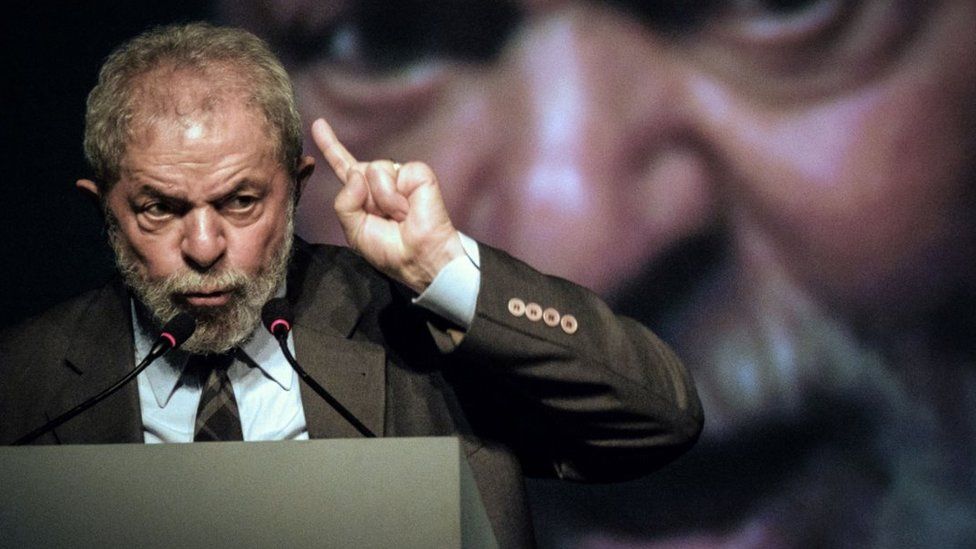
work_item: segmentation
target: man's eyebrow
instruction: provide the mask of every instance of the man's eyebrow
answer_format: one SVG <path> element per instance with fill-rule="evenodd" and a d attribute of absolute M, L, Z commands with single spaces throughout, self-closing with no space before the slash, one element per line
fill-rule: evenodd
<path fill-rule="evenodd" d="M 219 195 L 216 200 L 219 202 L 227 199 L 243 191 L 250 190 L 255 190 L 260 191 L 263 187 L 261 184 L 249 178 L 245 178 L 236 183 L 233 187 Z"/>
<path fill-rule="evenodd" d="M 183 193 L 169 194 L 157 187 L 147 184 L 143 184 L 138 189 L 136 193 L 139 196 L 147 196 L 152 198 L 163 199 L 171 201 L 180 201 L 185 199 L 185 195 Z"/>
<path fill-rule="evenodd" d="M 186 197 L 185 193 L 181 191 L 171 194 L 156 186 L 149 184 L 143 184 L 136 190 L 136 196 L 141 197 L 147 197 L 169 201 L 176 201 L 181 202 L 186 201 Z M 231 188 L 207 201 L 219 202 L 227 199 L 238 193 L 248 190 L 253 190 L 260 191 L 263 187 L 260 183 L 250 178 L 245 178 L 235 184 Z"/>

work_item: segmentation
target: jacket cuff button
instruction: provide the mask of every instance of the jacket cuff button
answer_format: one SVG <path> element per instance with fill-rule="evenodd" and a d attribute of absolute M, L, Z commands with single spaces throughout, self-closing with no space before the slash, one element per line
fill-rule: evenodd
<path fill-rule="evenodd" d="M 523 300 L 516 298 L 511 298 L 508 303 L 508 310 L 513 316 L 517 317 L 521 317 L 525 312 L 526 306 Z"/>
<path fill-rule="evenodd" d="M 546 325 L 553 327 L 559 325 L 560 319 L 560 313 L 556 309 L 552 308 L 548 308 L 543 311 L 542 318 Z"/>
<path fill-rule="evenodd" d="M 568 314 L 563 316 L 560 321 L 560 325 L 563 331 L 568 334 L 574 334 L 578 329 L 578 323 L 576 319 L 573 315 Z"/>

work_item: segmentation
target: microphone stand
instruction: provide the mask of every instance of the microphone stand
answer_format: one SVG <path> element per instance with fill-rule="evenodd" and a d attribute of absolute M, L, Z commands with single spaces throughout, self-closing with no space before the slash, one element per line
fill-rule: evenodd
<path fill-rule="evenodd" d="M 376 438 L 375 434 L 361 422 L 328 392 L 301 367 L 291 353 L 287 345 L 287 331 L 281 331 L 272 332 L 286 359 L 302 380 L 310 387 L 357 430 L 361 434 L 365 437 L 370 438 Z"/>
<path fill-rule="evenodd" d="M 128 373 L 108 388 L 98 394 L 36 429 L 21 437 L 12 443 L 13 446 L 24 445 L 34 440 L 41 435 L 63 424 L 111 395 L 134 378 L 151 364 L 155 360 L 169 351 L 181 345 L 193 332 L 195 328 L 195 320 L 188 314 L 182 313 L 173 318 L 164 326 L 161 334 L 148 354 L 135 369 Z"/>

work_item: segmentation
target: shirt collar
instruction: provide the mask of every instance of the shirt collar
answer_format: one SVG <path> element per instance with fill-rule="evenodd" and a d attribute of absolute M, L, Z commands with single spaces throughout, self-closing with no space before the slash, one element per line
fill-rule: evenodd
<path fill-rule="evenodd" d="M 294 378 L 292 369 L 284 355 L 277 340 L 262 326 L 258 326 L 252 336 L 241 348 L 245 357 L 245 363 L 249 366 L 258 368 L 285 391 L 291 390 Z M 294 354 L 292 338 L 289 332 L 288 341 L 290 351 Z"/>
<path fill-rule="evenodd" d="M 238 356 L 238 363 L 243 359 L 247 366 L 258 369 L 265 375 L 286 391 L 291 391 L 294 378 L 291 367 L 281 350 L 276 339 L 262 326 L 258 326 L 249 339 L 240 349 L 245 356 Z M 189 354 L 179 348 L 165 354 L 154 362 L 142 373 L 148 381 L 159 407 L 164 408 L 180 385 Z M 134 329 L 134 339 L 137 363 L 148 354 L 154 342 L 153 333 L 137 310 L 137 304 L 133 298 L 130 306 Z M 283 283 L 276 293 L 275 297 L 285 297 L 286 289 Z M 288 338 L 289 349 L 294 355 L 294 344 L 290 332 Z M 227 373 L 233 381 L 237 363 Z"/>

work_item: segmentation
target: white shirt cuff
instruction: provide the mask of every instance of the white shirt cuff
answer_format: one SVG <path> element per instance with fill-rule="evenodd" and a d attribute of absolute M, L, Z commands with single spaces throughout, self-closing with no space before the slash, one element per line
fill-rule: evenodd
<path fill-rule="evenodd" d="M 466 256 L 455 258 L 442 269 L 424 292 L 412 300 L 418 305 L 465 329 L 470 328 L 475 312 L 480 286 L 480 255 L 477 242 L 459 231 L 460 240 Z"/>

